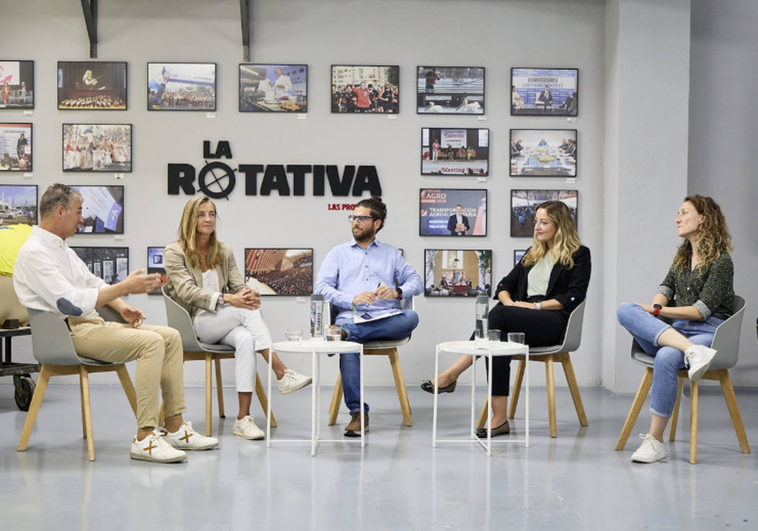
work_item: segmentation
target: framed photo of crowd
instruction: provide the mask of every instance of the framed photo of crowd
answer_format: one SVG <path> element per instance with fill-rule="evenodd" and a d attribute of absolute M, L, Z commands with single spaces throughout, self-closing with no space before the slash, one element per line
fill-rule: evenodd
<path fill-rule="evenodd" d="M 421 188 L 420 196 L 419 236 L 487 236 L 487 203 L 488 193 L 486 189 L 443 189 Z"/>
<path fill-rule="evenodd" d="M 132 171 L 132 124 L 62 124 L 62 164 L 64 172 L 106 172 L 127 173 Z"/>
<path fill-rule="evenodd" d="M 164 253 L 165 247 L 147 247 L 147 274 L 160 274 L 161 278 L 161 284 L 147 294 L 150 295 L 162 295 L 161 287 L 167 283 L 167 276 L 165 268 Z"/>
<path fill-rule="evenodd" d="M 489 169 L 489 129 L 485 128 L 470 129 L 462 128 L 421 128 L 421 175 L 487 176 Z"/>
<path fill-rule="evenodd" d="M 245 282 L 250 288 L 259 292 L 261 296 L 310 296 L 313 291 L 313 248 L 245 248 Z"/>
<path fill-rule="evenodd" d="M 332 79 L 331 104 L 332 113 L 356 113 L 395 114 L 399 113 L 399 66 L 363 65 L 331 65 Z"/>
<path fill-rule="evenodd" d="M 578 190 L 511 190 L 511 212 L 510 221 L 512 237 L 533 237 L 535 217 L 537 206 L 547 201 L 561 201 L 569 207 L 574 221 L 578 225 Z"/>
<path fill-rule="evenodd" d="M 127 110 L 127 62 L 71 62 L 59 61 L 57 67 L 57 98 L 59 110 Z"/>
<path fill-rule="evenodd" d="M 77 233 L 92 234 L 124 234 L 124 185 L 107 186 L 87 185 L 75 185 L 71 187 L 80 192 L 83 198 L 82 209 L 83 224 L 78 228 Z"/>
<path fill-rule="evenodd" d="M 417 114 L 469 114 L 482 115 L 485 111 L 485 67 L 452 67 L 418 66 L 417 71 Z"/>
<path fill-rule="evenodd" d="M 577 116 L 579 109 L 578 93 L 579 79 L 579 70 L 575 68 L 550 68 L 516 67 L 511 69 L 511 115 L 532 116 Z"/>
<path fill-rule="evenodd" d="M 296 112 L 303 113 L 307 112 L 307 91 L 308 69 L 307 65 L 277 64 L 239 64 L 239 112 Z"/>
<path fill-rule="evenodd" d="M 430 297 L 474 297 L 478 295 L 491 295 L 492 273 L 492 250 L 485 250 L 425 249 L 424 254 L 425 272 L 424 276 L 425 296 Z"/>
<path fill-rule="evenodd" d="M 33 171 L 33 123 L 0 123 L 0 171 L 16 171 L 29 172 Z"/>
<path fill-rule="evenodd" d="M 34 109 L 35 103 L 34 97 L 35 93 L 34 82 L 34 61 L 16 61 L 0 60 L 0 109 Z"/>
<path fill-rule="evenodd" d="M 147 90 L 147 111 L 195 111 L 216 112 L 216 63 L 147 63 L 147 70 L 148 85 Z"/>
<path fill-rule="evenodd" d="M 510 176 L 517 177 L 577 177 L 577 129 L 510 129 Z"/>
<path fill-rule="evenodd" d="M 38 222 L 38 189 L 37 185 L 0 185 L 0 226 L 17 225 L 21 224 L 30 225 L 36 225 Z"/>
<path fill-rule="evenodd" d="M 87 266 L 90 271 L 96 276 L 102 279 L 109 285 L 113 285 L 126 279 L 129 273 L 129 247 L 85 247 L 71 246 L 71 248 Z"/>
<path fill-rule="evenodd" d="M 514 250 L 514 267 L 518 265 L 518 264 L 526 253 L 528 249 L 521 249 L 519 250 Z"/>

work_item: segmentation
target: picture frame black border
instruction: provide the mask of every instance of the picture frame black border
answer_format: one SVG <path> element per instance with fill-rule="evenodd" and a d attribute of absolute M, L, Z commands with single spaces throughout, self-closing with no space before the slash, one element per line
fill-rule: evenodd
<path fill-rule="evenodd" d="M 57 110 L 62 111 L 72 111 L 76 112 L 87 111 L 103 112 L 104 111 L 113 111 L 122 112 L 128 110 L 128 95 L 129 91 L 128 86 L 129 77 L 128 68 L 128 62 L 124 61 L 62 61 L 58 60 L 56 66 L 56 73 L 55 77 L 56 83 L 56 90 Z M 124 66 L 125 83 L 124 94 L 124 109 L 98 108 L 79 108 L 61 107 L 59 98 L 60 96 L 59 89 L 57 86 L 57 69 L 59 69 L 61 64 L 65 64 L 66 63 L 79 63 L 102 64 L 123 64 Z"/>
<path fill-rule="evenodd" d="M 487 249 L 481 248 L 476 249 L 434 248 L 424 248 L 423 261 L 424 276 L 423 277 L 423 293 L 424 297 L 439 299 L 450 299 L 454 300 L 465 299 L 471 299 L 472 297 L 457 296 L 439 297 L 434 297 L 426 293 L 427 280 L 426 257 L 427 251 L 488 251 L 491 253 L 492 261 L 490 268 L 490 277 L 493 278 L 494 270 L 494 252 L 492 248 Z M 486 296 L 491 297 L 493 287 L 491 282 L 490 284 L 490 289 Z"/>
<path fill-rule="evenodd" d="M 104 246 L 70 246 L 69 248 L 75 251 L 77 249 L 107 249 L 126 250 L 127 257 L 127 274 L 130 270 L 130 266 L 129 268 L 131 258 L 130 253 L 130 248 L 127 246 L 112 246 L 106 245 Z M 119 283 L 114 284 L 108 284 L 110 287 Z M 102 279 L 102 277 L 97 277 Z"/>
<path fill-rule="evenodd" d="M 508 146 L 509 158 L 509 176 L 516 178 L 576 178 L 579 174 L 578 157 L 575 166 L 575 175 L 515 175 L 513 172 L 513 160 L 510 151 L 510 144 L 514 139 L 513 131 L 560 131 L 573 132 L 577 145 L 577 151 L 578 149 L 578 129 L 562 129 L 540 128 L 533 129 L 531 128 L 512 128 L 509 132 L 510 137 Z"/>
<path fill-rule="evenodd" d="M 214 62 L 190 61 L 150 61 L 146 63 L 146 79 L 145 83 L 146 93 L 146 107 L 148 112 L 154 112 L 158 113 L 165 112 L 201 112 L 212 113 L 217 112 L 218 106 L 218 63 Z M 186 64 L 209 65 L 214 65 L 215 69 L 214 78 L 214 105 L 213 109 L 157 109 L 150 108 L 149 101 L 149 84 L 150 80 L 149 73 L 149 66 L 152 64 L 167 65 L 182 65 Z"/>
<path fill-rule="evenodd" d="M 32 75 L 34 82 L 33 97 L 32 106 L 6 107 L 0 108 L 0 112 L 4 111 L 13 110 L 31 110 L 35 109 L 36 102 L 37 98 L 36 99 L 37 86 L 36 73 L 35 60 L 28 60 L 6 59 L 0 59 L 0 62 L 28 62 L 32 63 Z"/>
<path fill-rule="evenodd" d="M 0 190 L 4 187 L 35 187 L 35 216 L 33 226 L 39 224 L 39 198 L 40 200 L 39 191 L 39 185 L 35 184 L 26 184 L 4 183 L 0 183 Z M 10 226 L 8 225 L 1 225 L 4 226 Z"/>
<path fill-rule="evenodd" d="M 24 170 L 18 169 L 8 169 L 4 170 L 0 169 L 0 174 L 7 174 L 14 175 L 12 174 L 34 173 L 34 153 L 36 149 L 35 147 L 34 132 L 34 124 L 31 122 L 0 122 L 0 127 L 4 125 L 19 126 L 19 125 L 24 126 L 29 125 L 32 139 L 31 146 L 32 144 L 32 151 L 30 159 L 31 163 L 31 169 Z M 39 202 L 39 195 L 38 200 Z"/>
<path fill-rule="evenodd" d="M 522 259 L 524 254 L 525 255 L 528 249 L 515 249 L 513 250 L 514 262 L 514 267 L 516 267 L 520 261 L 518 257 L 518 253 L 522 253 Z"/>
<path fill-rule="evenodd" d="M 238 68 L 238 91 L 241 87 L 241 66 L 290 66 L 294 67 L 303 66 L 306 68 L 305 78 L 306 76 L 306 105 L 305 110 L 292 112 L 272 111 L 243 111 L 240 107 L 240 102 L 238 96 L 238 112 L 242 114 L 264 114 L 278 115 L 297 114 L 304 114 L 308 112 L 308 103 L 310 95 L 309 78 L 309 70 L 310 68 L 308 64 L 292 63 L 239 63 Z"/>
<path fill-rule="evenodd" d="M 524 191 L 532 191 L 559 192 L 563 191 L 576 192 L 576 215 L 575 224 L 578 233 L 579 193 L 579 189 L 573 189 L 564 188 L 560 189 L 549 189 L 527 188 L 521 188 L 519 189 L 511 189 L 508 221 L 510 236 L 516 238 L 533 238 L 533 234 L 525 235 L 513 235 L 512 230 L 513 202 L 515 192 Z"/>
<path fill-rule="evenodd" d="M 121 235 L 125 235 L 126 219 L 125 217 L 127 208 L 126 209 L 125 185 L 117 184 L 116 185 L 110 184 L 72 184 L 71 187 L 77 189 L 80 187 L 90 187 L 94 188 L 103 186 L 108 187 L 119 187 L 123 189 L 122 197 L 123 197 L 122 213 L 121 214 L 123 218 L 123 232 L 81 232 L 77 231 L 75 236 L 81 235 L 86 236 L 100 236 Z"/>
<path fill-rule="evenodd" d="M 476 238 L 487 237 L 487 231 L 489 227 L 488 221 L 489 205 L 489 190 L 485 188 L 477 189 L 479 188 L 441 188 L 423 187 L 419 189 L 419 237 L 428 237 L 437 238 L 441 237 L 454 238 Z M 471 235 L 459 236 L 445 235 L 423 234 L 421 232 L 421 218 L 420 211 L 422 207 L 421 198 L 421 193 L 425 190 L 434 190 L 436 189 L 442 191 L 457 191 L 484 192 L 487 207 L 484 214 L 485 218 L 485 234 L 481 235 Z"/>
<path fill-rule="evenodd" d="M 64 123 L 61 124 L 61 170 L 65 173 L 81 173 L 85 174 L 106 173 L 132 173 L 134 165 L 133 151 L 133 144 L 134 126 L 130 123 Z M 113 126 L 126 126 L 130 127 L 130 169 L 121 171 L 105 170 L 95 170 L 65 169 L 65 148 L 64 143 L 66 126 L 84 126 L 82 125 Z"/>
<path fill-rule="evenodd" d="M 162 246 L 147 246 L 146 251 L 146 267 L 145 267 L 147 274 L 151 274 L 150 269 L 161 269 L 166 273 L 165 264 L 165 251 L 166 245 Z M 149 261 L 150 251 L 152 249 L 164 249 L 164 268 L 156 268 L 152 267 Z M 151 291 L 147 292 L 148 296 L 162 296 L 162 287 L 165 283 L 161 283 L 157 288 Z"/>
<path fill-rule="evenodd" d="M 534 113 L 523 112 L 515 114 L 512 102 L 512 97 L 509 92 L 508 97 L 508 101 L 510 109 L 510 115 L 513 116 L 548 117 L 556 117 L 561 118 L 570 117 L 575 118 L 579 116 L 580 107 L 577 103 L 577 113 L 572 115 L 570 114 L 545 114 L 533 112 Z M 579 68 L 565 67 L 550 67 L 518 66 L 516 67 L 511 67 L 511 74 L 510 78 L 511 82 L 509 86 L 513 87 L 514 70 L 519 69 L 548 70 L 576 70 L 576 92 L 579 93 L 580 73 Z"/>
<path fill-rule="evenodd" d="M 280 294 L 260 294 L 261 297 L 304 297 L 309 296 L 313 293 L 315 277 L 314 275 L 315 261 L 313 261 L 314 253 L 314 248 L 310 247 L 298 247 L 295 246 L 291 247 L 245 247 L 243 253 L 243 267 L 242 275 L 246 284 L 247 280 L 246 259 L 248 250 L 310 250 L 313 264 L 311 269 L 311 293 L 307 294 L 290 295 Z"/>
<path fill-rule="evenodd" d="M 486 67 L 482 66 L 447 66 L 425 67 L 419 64 L 414 72 L 416 75 L 415 80 L 417 80 L 418 70 L 420 68 L 480 68 L 483 70 L 482 74 L 483 84 L 482 95 L 483 101 L 481 113 L 458 113 L 452 112 L 432 113 L 422 112 L 418 110 L 418 97 L 423 93 L 419 92 L 417 82 L 416 85 L 417 93 L 416 114 L 421 115 L 436 115 L 449 116 L 453 115 L 458 116 L 482 116 L 486 115 L 486 107 L 487 103 L 486 94 Z"/>
<path fill-rule="evenodd" d="M 420 163 L 420 175 L 424 176 L 439 177 L 461 177 L 465 178 L 480 177 L 486 177 L 490 175 L 490 160 L 489 151 L 492 145 L 491 132 L 490 127 L 422 127 L 421 132 L 419 157 Z M 465 174 L 445 174 L 423 173 L 423 147 L 423 129 L 437 129 L 441 130 L 448 129 L 480 130 L 484 129 L 488 131 L 488 146 L 487 169 L 486 173 L 469 175 Z M 431 152 L 431 144 L 430 147 L 430 154 Z"/>
<path fill-rule="evenodd" d="M 398 68 L 398 103 L 397 101 L 398 108 L 397 113 L 387 114 L 389 113 L 343 113 L 335 112 L 333 111 L 331 98 L 329 102 L 330 114 L 339 115 L 360 115 L 365 114 L 383 116 L 398 116 L 401 112 L 401 101 L 402 97 L 400 94 L 401 90 L 401 76 L 400 78 L 401 66 L 398 64 L 393 65 L 373 64 L 350 64 L 340 63 L 336 64 L 331 64 L 330 71 L 330 78 L 329 88 L 332 84 L 331 82 L 333 78 L 333 69 L 336 67 L 367 67 Z M 329 90 L 329 97 L 332 98 L 331 87 Z"/>

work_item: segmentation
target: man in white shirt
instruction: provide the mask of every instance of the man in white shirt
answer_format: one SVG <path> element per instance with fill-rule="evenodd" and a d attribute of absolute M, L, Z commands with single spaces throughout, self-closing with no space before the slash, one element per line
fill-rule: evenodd
<path fill-rule="evenodd" d="M 277 67 L 275 70 L 276 75 L 278 76 L 275 82 L 275 95 L 276 99 L 281 99 L 282 97 L 289 96 L 289 93 L 292 89 L 292 83 L 289 76 L 283 74 L 283 70 L 281 67 Z"/>
<path fill-rule="evenodd" d="M 50 312 L 66 320 L 76 352 L 81 356 L 108 362 L 121 362 L 137 360 L 136 380 L 138 432 L 132 442 L 130 456 L 135 459 L 160 462 L 175 462 L 187 459 L 184 450 L 204 450 L 218 446 L 218 439 L 199 435 L 182 417 L 185 408 L 183 384 L 183 352 L 181 338 L 176 330 L 166 327 L 142 325 L 146 314 L 121 300 L 122 295 L 150 292 L 159 282 L 159 274 L 143 275 L 144 270 L 135 271 L 117 284 L 110 286 L 90 272 L 85 264 L 65 243 L 65 239 L 74 236 L 82 222 L 82 195 L 68 185 L 54 184 L 47 189 L 40 201 L 40 225 L 32 228 L 32 234 L 19 251 L 14 270 L 14 288 L 21 303 L 28 308 Z M 105 322 L 94 309 L 107 304 L 120 313 L 128 324 Z M 162 390 L 165 414 L 165 430 L 157 425 Z"/>

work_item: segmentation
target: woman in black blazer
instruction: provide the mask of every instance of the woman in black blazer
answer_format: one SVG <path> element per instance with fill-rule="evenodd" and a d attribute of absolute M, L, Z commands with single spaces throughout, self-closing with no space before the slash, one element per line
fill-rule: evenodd
<path fill-rule="evenodd" d="M 534 242 L 519 263 L 498 285 L 494 298 L 500 302 L 489 313 L 488 328 L 501 330 L 501 339 L 506 341 L 508 332 L 524 332 L 528 346 L 537 347 L 559 344 L 563 337 L 570 314 L 585 299 L 591 273 L 591 251 L 582 245 L 568 207 L 560 201 L 549 201 L 538 206 L 535 217 Z M 510 357 L 494 357 L 493 362 L 493 391 L 491 428 L 493 436 L 507 433 L 511 430 L 507 420 L 507 398 L 509 394 Z M 438 376 L 440 393 L 454 391 L 458 376 L 472 364 L 472 356 L 461 356 L 452 366 Z M 434 393 L 434 381 L 426 380 L 421 387 L 426 391 Z M 479 436 L 486 437 L 486 430 L 480 430 Z"/>

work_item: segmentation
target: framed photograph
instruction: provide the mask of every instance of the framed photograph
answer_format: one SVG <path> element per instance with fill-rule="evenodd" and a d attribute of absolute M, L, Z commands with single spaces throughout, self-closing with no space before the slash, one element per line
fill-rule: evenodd
<path fill-rule="evenodd" d="M 579 71 L 575 68 L 511 68 L 511 115 L 540 116 L 578 116 L 578 85 Z"/>
<path fill-rule="evenodd" d="M 129 247 L 87 247 L 71 246 L 71 248 L 87 266 L 90 271 L 96 276 L 102 279 L 109 285 L 113 285 L 125 279 L 129 273 Z"/>
<path fill-rule="evenodd" d="M 82 209 L 83 225 L 78 228 L 78 233 L 93 234 L 124 234 L 124 185 L 111 186 L 77 185 L 72 187 L 78 190 L 82 195 L 83 200 Z"/>
<path fill-rule="evenodd" d="M 0 109 L 33 109 L 35 105 L 34 100 L 34 61 L 6 61 L 0 60 Z"/>
<path fill-rule="evenodd" d="M 489 168 L 489 129 L 485 128 L 476 129 L 450 128 L 422 128 L 421 143 L 421 175 L 487 176 Z"/>
<path fill-rule="evenodd" d="M 57 80 L 58 110 L 127 110 L 127 62 L 68 62 L 58 61 Z"/>
<path fill-rule="evenodd" d="M 147 274 L 153 274 L 157 273 L 161 275 L 161 284 L 147 294 L 149 295 L 162 295 L 161 287 L 166 284 L 167 280 L 164 259 L 164 251 L 165 247 L 147 247 Z"/>
<path fill-rule="evenodd" d="M 38 189 L 37 185 L 0 185 L 0 226 L 15 225 L 19 224 L 36 225 L 38 222 Z"/>
<path fill-rule="evenodd" d="M 239 112 L 296 112 L 303 113 L 307 112 L 307 65 L 257 64 L 239 64 Z"/>
<path fill-rule="evenodd" d="M 550 129 L 510 129 L 510 176 L 529 177 L 577 177 L 577 129 L 560 130 Z"/>
<path fill-rule="evenodd" d="M 482 115 L 485 111 L 485 67 L 450 67 L 418 66 L 417 71 L 417 114 L 431 113 L 442 114 L 471 114 Z"/>
<path fill-rule="evenodd" d="M 245 248 L 245 281 L 248 286 L 257 291 L 263 296 L 307 296 L 313 294 L 313 249 Z"/>
<path fill-rule="evenodd" d="M 420 196 L 419 236 L 487 236 L 487 201 L 488 193 L 486 189 L 439 189 L 421 188 Z"/>
<path fill-rule="evenodd" d="M 197 111 L 212 112 L 216 111 L 216 63 L 148 63 L 148 100 L 147 107 L 148 111 Z"/>
<path fill-rule="evenodd" d="M 63 124 L 62 164 L 63 171 L 74 172 L 106 172 L 127 173 L 132 171 L 132 124 Z"/>
<path fill-rule="evenodd" d="M 518 250 L 514 250 L 514 267 L 518 264 L 526 253 L 528 249 L 522 249 Z"/>
<path fill-rule="evenodd" d="M 399 112 L 399 66 L 339 65 L 332 65 L 331 69 L 332 75 L 332 113 L 372 113 L 383 114 Z"/>
<path fill-rule="evenodd" d="M 560 201 L 566 204 L 571 211 L 574 222 L 578 223 L 578 212 L 577 208 L 578 198 L 578 190 L 511 190 L 511 212 L 510 221 L 512 237 L 532 237 L 534 229 L 534 216 L 539 205 L 547 201 Z"/>
<path fill-rule="evenodd" d="M 424 282 L 425 288 L 424 295 L 431 297 L 474 297 L 478 295 L 491 295 L 492 263 L 492 250 L 441 250 L 425 249 L 425 275 Z"/>
<path fill-rule="evenodd" d="M 14 171 L 29 172 L 33 171 L 33 162 L 32 158 L 33 152 L 33 123 L 0 123 L 0 171 Z"/>

